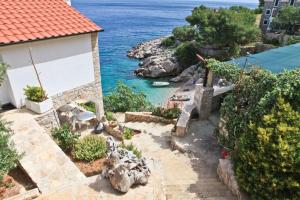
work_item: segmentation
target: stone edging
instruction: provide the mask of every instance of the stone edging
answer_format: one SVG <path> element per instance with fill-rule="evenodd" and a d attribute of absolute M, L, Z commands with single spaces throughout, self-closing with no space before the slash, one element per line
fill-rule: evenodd
<path fill-rule="evenodd" d="M 157 123 L 172 124 L 176 125 L 176 121 L 178 120 L 170 119 L 165 119 L 165 118 L 152 115 L 151 114 L 153 113 L 149 112 L 126 112 L 125 115 L 125 122 L 145 122 L 149 123 L 152 122 Z"/>
<path fill-rule="evenodd" d="M 40 194 L 38 189 L 36 188 L 31 190 L 30 190 L 20 194 L 4 199 L 6 200 L 24 200 L 37 198 Z"/>
<path fill-rule="evenodd" d="M 233 195 L 237 196 L 237 199 L 240 200 L 248 200 L 249 198 L 244 192 L 240 191 L 237 181 L 234 174 L 233 167 L 233 166 L 230 160 L 228 159 L 219 159 L 219 165 L 218 163 L 217 173 L 220 179 L 228 188 L 233 194 Z"/>

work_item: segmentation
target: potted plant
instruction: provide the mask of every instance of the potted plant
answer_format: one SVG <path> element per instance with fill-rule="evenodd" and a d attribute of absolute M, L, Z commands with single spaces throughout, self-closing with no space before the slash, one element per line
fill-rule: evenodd
<path fill-rule="evenodd" d="M 27 86 L 24 90 L 26 98 L 25 101 L 26 108 L 27 108 L 37 113 L 41 114 L 46 112 L 52 109 L 53 108 L 53 104 L 51 99 L 47 97 L 47 95 L 45 91 L 44 91 L 42 87 L 32 86 Z"/>

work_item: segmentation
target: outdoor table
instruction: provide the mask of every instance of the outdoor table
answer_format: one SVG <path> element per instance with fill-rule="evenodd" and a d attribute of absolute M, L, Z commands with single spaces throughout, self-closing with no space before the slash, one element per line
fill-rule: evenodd
<path fill-rule="evenodd" d="M 80 130 L 81 128 L 81 124 L 85 122 L 89 121 L 96 118 L 96 116 L 93 112 L 87 111 L 83 111 L 85 112 L 81 112 L 75 115 L 75 120 L 73 120 L 73 129 L 75 129 L 75 125 L 77 121 L 78 122 L 79 128 Z"/>

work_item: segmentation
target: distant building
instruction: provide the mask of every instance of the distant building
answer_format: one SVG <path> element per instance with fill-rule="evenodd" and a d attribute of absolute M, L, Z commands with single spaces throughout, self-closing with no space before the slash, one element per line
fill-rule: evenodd
<path fill-rule="evenodd" d="M 262 16 L 261 23 L 261 28 L 263 32 L 267 32 L 271 30 L 271 25 L 273 18 L 277 16 L 278 12 L 281 7 L 289 5 L 294 6 L 300 6 L 300 0 L 265 0 L 265 4 Z"/>
<path fill-rule="evenodd" d="M 25 103 L 24 89 L 27 85 L 32 86 L 39 86 L 36 74 L 34 70 L 32 62 L 34 61 L 43 86 L 48 95 L 53 101 L 54 107 L 57 108 L 65 104 L 78 98 L 90 99 L 99 104 L 99 112 L 103 115 L 103 108 L 98 45 L 98 32 L 102 31 L 102 28 L 98 26 L 73 8 L 70 0 L 0 0 L 0 62 L 6 63 L 9 67 L 4 81 L 0 87 L 0 100 L 1 104 L 11 104 L 18 108 L 22 107 Z"/>

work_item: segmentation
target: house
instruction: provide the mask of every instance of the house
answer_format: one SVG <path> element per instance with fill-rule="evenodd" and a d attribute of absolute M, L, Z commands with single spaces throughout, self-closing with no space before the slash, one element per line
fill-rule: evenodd
<path fill-rule="evenodd" d="M 294 6 L 300 6 L 300 0 L 265 0 L 265 2 L 262 16 L 261 21 L 261 28 L 263 32 L 267 32 L 271 30 L 271 25 L 273 18 L 277 16 L 278 12 L 281 7 L 289 5 Z"/>
<path fill-rule="evenodd" d="M 0 61 L 8 65 L 7 75 L 3 83 L 0 88 L 0 100 L 1 104 L 13 104 L 17 109 L 25 105 L 24 89 L 27 85 L 32 86 L 39 86 L 38 79 L 32 64 L 35 64 L 38 73 L 43 87 L 53 102 L 54 108 L 58 108 L 63 105 L 79 98 L 84 98 L 96 102 L 101 115 L 103 115 L 103 108 L 98 45 L 98 34 L 102 29 L 70 6 L 71 0 L 32 0 L 28 1 L 20 0 L 0 0 Z"/>

